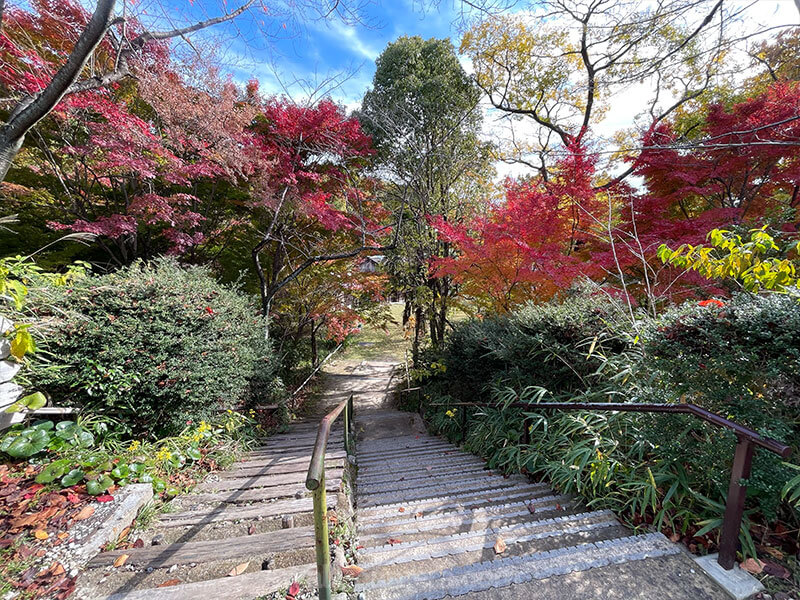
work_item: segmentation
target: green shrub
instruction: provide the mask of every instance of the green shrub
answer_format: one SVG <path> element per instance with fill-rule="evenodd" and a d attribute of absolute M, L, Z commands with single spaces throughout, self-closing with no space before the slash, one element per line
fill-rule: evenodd
<path fill-rule="evenodd" d="M 219 285 L 203 267 L 182 267 L 172 260 L 161 259 L 149 265 L 139 263 L 111 274 L 79 280 L 61 292 L 51 316 L 55 322 L 45 347 L 57 369 L 42 370 L 33 377 L 36 385 L 60 403 L 76 405 L 121 421 L 133 434 L 157 437 L 179 433 L 189 420 L 210 419 L 220 411 L 269 401 L 283 390 L 276 378 L 277 362 L 263 338 L 263 324 L 254 303 L 234 289 Z"/>

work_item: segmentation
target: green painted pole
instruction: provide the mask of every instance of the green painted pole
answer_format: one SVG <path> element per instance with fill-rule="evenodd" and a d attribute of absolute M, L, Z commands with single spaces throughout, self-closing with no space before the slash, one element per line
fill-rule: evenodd
<path fill-rule="evenodd" d="M 343 424 L 344 428 L 344 445 L 346 453 L 350 455 L 351 449 L 350 437 L 351 431 L 351 405 L 349 401 L 344 410 L 344 420 Z"/>
<path fill-rule="evenodd" d="M 330 557 L 328 525 L 327 520 L 326 491 L 325 475 L 323 469 L 318 488 L 313 491 L 313 502 L 316 556 L 318 580 L 318 594 L 319 600 L 331 600 Z"/>

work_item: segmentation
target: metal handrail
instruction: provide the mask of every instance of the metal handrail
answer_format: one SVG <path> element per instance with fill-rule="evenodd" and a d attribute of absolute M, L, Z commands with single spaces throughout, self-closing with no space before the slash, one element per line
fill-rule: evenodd
<path fill-rule="evenodd" d="M 543 402 L 530 404 L 518 402 L 503 404 L 483 402 L 459 402 L 455 403 L 438 403 L 433 406 L 462 406 L 461 418 L 462 442 L 466 437 L 468 423 L 466 410 L 467 406 L 499 408 L 517 408 L 529 411 L 548 409 L 561 410 L 588 410 L 657 413 L 689 414 L 718 427 L 729 429 L 735 433 L 738 440 L 735 451 L 731 472 L 730 481 L 720 537 L 718 563 L 726 570 L 732 569 L 736 561 L 736 554 L 747 489 L 747 481 L 750 476 L 754 446 L 759 446 L 786 458 L 791 454 L 791 447 L 773 439 L 761 435 L 757 432 L 691 403 L 662 404 L 628 403 Z M 523 444 L 530 444 L 529 417 L 523 420 Z"/>
<path fill-rule="evenodd" d="M 333 424 L 340 414 L 344 413 L 344 447 L 348 455 L 351 451 L 353 404 L 353 393 L 348 398 L 340 403 L 322 419 L 319 426 L 315 443 L 306 478 L 306 488 L 313 492 L 313 506 L 318 584 L 318 596 L 320 600 L 330 600 L 331 594 L 330 557 L 325 474 L 325 458 L 329 436 Z"/>

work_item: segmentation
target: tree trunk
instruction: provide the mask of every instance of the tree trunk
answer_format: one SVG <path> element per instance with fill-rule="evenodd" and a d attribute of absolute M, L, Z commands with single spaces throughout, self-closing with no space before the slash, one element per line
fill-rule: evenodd
<path fill-rule="evenodd" d="M 422 333 L 423 320 L 424 316 L 424 312 L 421 307 L 417 307 L 415 314 L 415 332 L 412 347 L 412 360 L 415 367 L 419 364 L 419 360 L 420 340 Z"/>
<path fill-rule="evenodd" d="M 14 142 L 6 144 L 0 143 L 0 182 L 4 181 L 7 174 L 12 164 L 14 159 L 22 147 L 25 138 L 23 135 Z"/>
<path fill-rule="evenodd" d="M 318 354 L 316 334 L 317 330 L 317 326 L 315 320 L 311 318 L 311 347 L 312 367 L 316 368 L 318 364 Z"/>
<path fill-rule="evenodd" d="M 112 21 L 116 0 L 98 0 L 95 10 L 63 66 L 59 69 L 45 89 L 33 96 L 21 101 L 13 110 L 8 120 L 0 129 L 0 182 L 4 180 L 10 166 L 21 147 L 27 132 L 43 118 L 49 114 L 76 81 L 89 58 L 105 35 Z"/>

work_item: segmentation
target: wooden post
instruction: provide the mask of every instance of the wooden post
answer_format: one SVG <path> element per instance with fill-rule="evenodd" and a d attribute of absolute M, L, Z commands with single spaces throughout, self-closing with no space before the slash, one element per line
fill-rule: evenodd
<path fill-rule="evenodd" d="M 351 453 L 351 437 L 350 439 L 351 431 L 351 404 L 352 394 L 344 410 L 343 424 L 344 430 L 344 445 L 346 453 L 349 454 Z"/>
<path fill-rule="evenodd" d="M 736 555 L 747 489 L 747 480 L 750 476 L 753 452 L 754 448 L 751 440 L 743 436 L 739 436 L 735 452 L 720 539 L 718 562 L 724 570 L 731 570 L 736 562 Z"/>
<path fill-rule="evenodd" d="M 316 555 L 318 582 L 318 592 L 319 600 L 331 600 L 330 559 L 329 538 L 327 517 L 325 473 L 323 469 L 318 488 L 313 491 L 313 505 Z"/>

